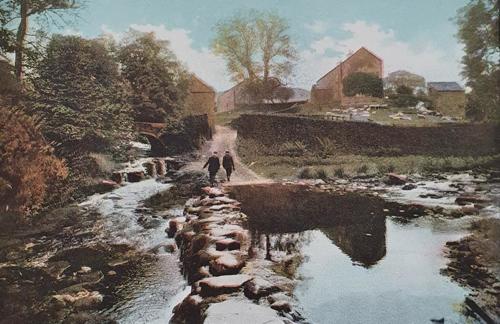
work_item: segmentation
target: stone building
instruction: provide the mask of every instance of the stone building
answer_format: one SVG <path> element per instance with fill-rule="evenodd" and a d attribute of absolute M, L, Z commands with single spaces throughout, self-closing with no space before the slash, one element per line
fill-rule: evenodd
<path fill-rule="evenodd" d="M 459 118 L 465 118 L 465 109 L 466 99 L 464 90 L 457 82 L 427 82 L 428 94 L 433 103 L 434 109 L 444 115 Z"/>
<path fill-rule="evenodd" d="M 244 80 L 231 88 L 225 91 L 218 97 L 217 102 L 217 112 L 225 112 L 234 110 L 240 106 L 247 105 L 255 104 L 258 102 L 253 102 L 244 92 Z"/>
<path fill-rule="evenodd" d="M 191 74 L 188 91 L 189 90 L 185 105 L 185 114 L 188 116 L 193 116 L 202 115 L 206 114 L 211 128 L 215 127 L 214 126 L 214 118 L 216 99 L 216 93 L 214 89 L 194 74 Z"/>
<path fill-rule="evenodd" d="M 362 47 L 355 52 L 318 80 L 313 86 L 311 90 L 311 103 L 322 105 L 335 105 L 344 107 L 352 105 L 368 104 L 380 101 L 380 99 L 366 96 L 362 96 L 348 97 L 343 94 L 343 79 L 349 75 L 356 72 L 372 73 L 382 79 L 383 73 L 383 60 L 364 47 Z"/>

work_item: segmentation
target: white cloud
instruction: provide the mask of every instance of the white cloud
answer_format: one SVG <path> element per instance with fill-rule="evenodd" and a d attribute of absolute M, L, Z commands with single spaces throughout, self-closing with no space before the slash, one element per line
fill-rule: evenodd
<path fill-rule="evenodd" d="M 360 21 L 349 23 L 342 25 L 343 30 L 349 33 L 348 38 L 336 39 L 329 36 L 325 36 L 312 42 L 309 47 L 301 52 L 301 60 L 297 67 L 297 80 L 296 84 L 307 89 L 311 87 L 314 82 L 334 67 L 349 54 L 364 46 L 373 52 L 384 60 L 384 73 L 386 74 L 396 70 L 403 69 L 422 75 L 429 81 L 462 80 L 459 76 L 460 66 L 460 59 L 462 51 L 458 44 L 453 48 L 438 48 L 429 43 L 413 44 L 397 39 L 394 31 L 382 29 L 379 25 Z M 338 55 L 327 54 L 330 52 L 338 53 Z"/>
<path fill-rule="evenodd" d="M 307 29 L 315 33 L 322 34 L 326 32 L 328 27 L 328 23 L 324 21 L 320 20 L 315 20 L 311 23 L 307 23 L 303 26 Z"/>
<path fill-rule="evenodd" d="M 184 63 L 192 73 L 193 72 L 203 80 L 219 91 L 228 89 L 232 85 L 226 73 L 225 63 L 223 59 L 213 54 L 210 49 L 205 47 L 198 49 L 193 47 L 193 41 L 188 30 L 180 28 L 167 29 L 164 24 L 158 25 L 145 24 L 147 25 L 132 24 L 129 28 L 143 32 L 154 32 L 157 38 L 163 40 L 169 40 L 170 49 L 174 52 L 178 59 Z M 101 30 L 105 33 L 112 35 L 117 39 L 123 38 L 123 33 L 117 33 L 102 25 Z"/>

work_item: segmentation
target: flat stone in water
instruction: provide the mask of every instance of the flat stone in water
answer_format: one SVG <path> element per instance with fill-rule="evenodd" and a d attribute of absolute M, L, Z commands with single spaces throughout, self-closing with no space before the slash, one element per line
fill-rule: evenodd
<path fill-rule="evenodd" d="M 246 282 L 252 279 L 252 277 L 248 275 L 241 274 L 237 275 L 229 275 L 214 277 L 206 278 L 199 281 L 199 283 L 201 290 L 201 294 L 205 296 L 210 295 L 214 296 L 215 295 L 236 291 Z"/>
<path fill-rule="evenodd" d="M 207 315 L 204 324 L 234 323 L 245 324 L 257 324 L 264 323 L 268 324 L 283 323 L 284 322 L 275 311 L 267 307 L 258 305 L 246 300 L 239 301 L 235 300 L 230 300 L 210 305 L 206 312 Z"/>

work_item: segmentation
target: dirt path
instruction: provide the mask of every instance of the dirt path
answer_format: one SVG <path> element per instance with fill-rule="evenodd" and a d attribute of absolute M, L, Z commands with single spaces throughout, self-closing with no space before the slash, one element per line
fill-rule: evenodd
<path fill-rule="evenodd" d="M 259 176 L 245 165 L 243 164 L 237 154 L 236 147 L 236 140 L 237 134 L 235 130 L 225 126 L 216 126 L 216 132 L 212 140 L 205 143 L 201 150 L 201 156 L 200 160 L 191 163 L 186 167 L 191 170 L 201 170 L 204 164 L 213 151 L 217 151 L 219 156 L 221 159 L 225 151 L 229 150 L 235 162 L 235 171 L 231 178 L 231 182 L 225 184 L 238 184 L 252 182 L 265 182 L 267 180 Z M 225 179 L 225 172 L 222 167 L 217 176 L 219 180 Z"/>

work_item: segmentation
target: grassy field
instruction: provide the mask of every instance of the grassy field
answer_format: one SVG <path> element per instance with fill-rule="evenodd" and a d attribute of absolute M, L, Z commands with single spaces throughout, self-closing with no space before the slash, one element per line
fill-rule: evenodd
<path fill-rule="evenodd" d="M 228 126 L 233 120 L 238 118 L 243 112 L 238 110 L 234 110 L 236 111 L 220 112 L 216 113 L 215 116 L 215 121 L 216 125 Z"/>
<path fill-rule="evenodd" d="M 472 169 L 500 162 L 500 155 L 480 157 L 475 156 L 465 157 L 435 157 L 419 155 L 401 156 L 378 156 L 352 155 L 331 155 L 323 157 L 307 152 L 298 156 L 274 155 L 267 154 L 265 148 L 253 141 L 239 139 L 238 144 L 238 152 L 244 163 L 258 174 L 267 178 L 278 179 L 286 179 L 298 177 L 310 178 L 341 177 L 347 177 L 359 175 L 373 175 L 384 174 L 388 172 L 395 172 L 404 174 L 419 173 L 427 173 L 443 171 L 455 171 Z"/>
<path fill-rule="evenodd" d="M 369 121 L 385 125 L 406 126 L 414 126 L 418 127 L 427 126 L 434 126 L 448 122 L 439 117 L 427 115 L 425 118 L 419 118 L 415 109 L 410 108 L 388 107 L 387 108 L 373 109 L 370 112 Z M 297 114 L 320 118 L 323 118 L 327 112 L 332 111 L 335 107 L 322 106 L 320 107 L 309 104 L 304 104 L 298 109 Z M 411 117 L 411 120 L 393 119 L 389 116 L 400 112 Z"/>

